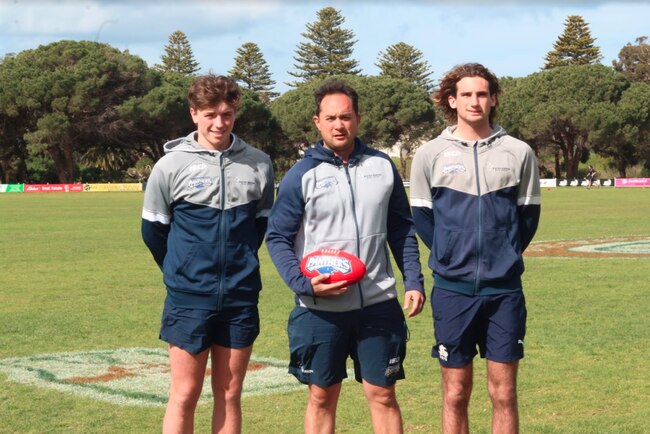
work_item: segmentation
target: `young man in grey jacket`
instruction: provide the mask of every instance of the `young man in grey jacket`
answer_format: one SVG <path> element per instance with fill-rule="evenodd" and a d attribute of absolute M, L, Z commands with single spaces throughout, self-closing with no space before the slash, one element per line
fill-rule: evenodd
<path fill-rule="evenodd" d="M 334 433 L 336 409 L 342 382 L 346 376 L 346 361 L 349 356 L 354 360 L 355 378 L 362 384 L 369 403 L 374 433 L 402 433 L 402 419 L 395 393 L 395 382 L 404 377 L 403 363 L 406 352 L 407 331 L 403 313 L 398 302 L 394 276 L 389 259 L 389 246 L 403 275 L 406 289 L 404 305 L 409 317 L 419 313 L 425 300 L 417 241 L 405 190 L 396 168 L 388 156 L 365 145 L 356 136 L 360 120 L 357 93 L 342 81 L 327 81 L 316 92 L 316 114 L 313 120 L 323 139 L 305 153 L 305 157 L 290 169 L 282 180 L 269 221 L 267 244 L 272 259 L 281 276 L 295 294 L 296 305 L 289 318 L 290 372 L 300 381 L 309 386 L 309 397 L 305 417 L 305 433 Z M 329 273 L 309 279 L 300 273 L 299 262 L 306 255 L 322 247 L 343 250 L 358 256 L 367 266 L 367 274 L 358 284 L 324 283 Z"/>
<path fill-rule="evenodd" d="M 274 178 L 271 162 L 268 156 L 232 133 L 240 97 L 239 86 L 229 78 L 210 74 L 196 78 L 190 88 L 188 96 L 191 116 L 198 129 L 187 136 L 164 144 L 166 155 L 156 163 L 147 184 L 142 215 L 142 236 L 162 272 L 167 292 L 162 318 L 160 338 L 168 343 L 171 372 L 170 394 L 163 424 L 163 433 L 192 433 L 194 413 L 204 381 L 208 356 L 211 355 L 211 381 L 214 398 L 212 433 L 237 433 L 241 431 L 241 415 L 240 400 L 243 382 L 254 342 L 259 333 L 258 297 L 261 285 L 257 251 L 262 243 L 274 194 Z"/>
<path fill-rule="evenodd" d="M 417 151 L 412 164 L 410 196 L 417 232 L 430 250 L 429 265 L 435 275 L 432 299 L 436 344 L 431 352 L 441 365 L 443 388 L 443 406 L 442 421 L 444 433 L 468 433 L 469 429 L 467 410 L 472 389 L 473 361 L 479 347 L 481 357 L 487 358 L 488 389 L 493 405 L 492 432 L 501 434 L 518 432 L 518 412 L 516 386 L 518 362 L 523 356 L 526 314 L 521 278 L 524 268 L 522 254 L 536 232 L 540 214 L 540 191 L 538 169 L 534 152 L 527 144 L 510 136 L 494 122 L 500 89 L 495 75 L 480 64 L 464 64 L 456 67 L 444 76 L 434 98 L 444 112 L 447 120 L 455 124 L 442 132 L 439 137 L 421 146 Z"/>

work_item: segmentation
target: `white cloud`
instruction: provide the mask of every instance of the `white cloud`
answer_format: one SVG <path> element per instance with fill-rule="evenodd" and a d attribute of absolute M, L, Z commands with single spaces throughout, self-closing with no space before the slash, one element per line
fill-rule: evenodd
<path fill-rule="evenodd" d="M 380 51 L 392 44 L 403 41 L 421 50 L 434 71 L 435 80 L 459 62 L 480 61 L 499 75 L 523 76 L 538 71 L 546 54 L 563 30 L 566 17 L 572 14 L 582 15 L 589 24 L 592 33 L 604 56 L 603 63 L 609 65 L 624 45 L 639 36 L 648 35 L 647 18 L 650 14 L 650 4 L 643 1 L 620 3 L 601 1 L 550 0 L 532 3 L 524 0 L 478 1 L 416 0 L 404 1 L 390 0 L 338 1 L 286 0 L 264 1 L 240 0 L 175 2 L 170 0 L 122 1 L 94 0 L 28 2 L 23 0 L 0 1 L 0 57 L 7 53 L 15 53 L 62 39 L 97 40 L 142 57 L 151 65 L 159 62 L 170 33 L 180 29 L 186 34 L 203 71 L 225 72 L 232 67 L 237 48 L 247 41 L 256 42 L 264 54 L 280 92 L 287 90 L 282 83 L 294 80 L 287 72 L 293 70 L 295 52 L 307 24 L 315 21 L 317 11 L 328 4 L 340 10 L 346 19 L 344 27 L 353 31 L 358 41 L 353 54 L 365 74 L 375 74 L 379 71 L 374 64 Z"/>

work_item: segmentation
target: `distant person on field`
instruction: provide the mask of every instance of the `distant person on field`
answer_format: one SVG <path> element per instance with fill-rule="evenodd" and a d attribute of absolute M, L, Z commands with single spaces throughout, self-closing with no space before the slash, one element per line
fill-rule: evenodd
<path fill-rule="evenodd" d="M 442 424 L 444 433 L 469 433 L 468 409 L 473 383 L 473 361 L 478 349 L 482 358 L 487 358 L 488 391 L 492 402 L 492 433 L 518 433 L 518 410 L 516 384 L 518 362 L 524 355 L 524 338 L 526 327 L 526 310 L 521 278 L 524 268 L 522 254 L 535 235 L 540 215 L 540 187 L 537 163 L 533 150 L 525 143 L 510 136 L 494 122 L 500 87 L 495 75 L 480 64 L 464 64 L 454 68 L 443 77 L 434 99 L 453 126 L 447 128 L 435 139 L 421 146 L 416 152 L 411 169 L 410 201 L 418 234 L 431 251 L 429 265 L 435 276 L 431 299 L 436 343 L 431 353 L 441 364 L 443 392 Z"/>
<path fill-rule="evenodd" d="M 267 244 L 272 259 L 281 276 L 295 294 L 296 305 L 289 318 L 290 372 L 301 382 L 309 386 L 309 397 L 304 421 L 306 433 L 334 433 L 337 407 L 342 381 L 347 377 L 346 364 L 348 357 L 354 359 L 355 379 L 362 384 L 369 405 L 374 433 L 398 434 L 402 432 L 402 418 L 395 391 L 395 381 L 404 378 L 403 364 L 406 353 L 407 328 L 403 312 L 397 298 L 396 281 L 389 259 L 389 247 L 403 275 L 406 288 L 404 310 L 410 307 L 409 318 L 421 312 L 425 300 L 417 240 L 404 186 L 395 166 L 387 155 L 369 147 L 356 137 L 360 120 L 357 92 L 340 80 L 324 82 L 315 92 L 316 111 L 313 120 L 322 137 L 284 176 L 269 221 Z M 359 257 L 367 267 L 366 276 L 357 284 L 323 282 L 331 275 L 325 274 L 309 279 L 300 273 L 299 263 L 303 256 L 322 248 L 340 249 Z"/>
<path fill-rule="evenodd" d="M 587 182 L 588 180 L 587 189 L 591 188 L 593 184 L 596 179 L 596 172 L 593 167 L 592 165 L 589 165 L 588 171 L 586 176 Z"/>
<path fill-rule="evenodd" d="M 274 195 L 274 179 L 271 162 L 267 155 L 246 143 L 232 132 L 240 99 L 240 89 L 232 79 L 211 74 L 195 78 L 189 90 L 188 97 L 191 116 L 198 130 L 164 145 L 166 155 L 155 164 L 147 184 L 142 217 L 142 236 L 162 272 L 167 291 L 159 337 L 168 343 L 171 372 L 169 399 L 163 423 L 163 433 L 192 433 L 194 414 L 204 381 L 208 356 L 211 355 L 211 381 L 214 398 L 212 433 L 239 433 L 241 429 L 241 391 L 253 344 L 259 333 L 258 299 L 261 283 L 257 251 L 262 243 Z"/>

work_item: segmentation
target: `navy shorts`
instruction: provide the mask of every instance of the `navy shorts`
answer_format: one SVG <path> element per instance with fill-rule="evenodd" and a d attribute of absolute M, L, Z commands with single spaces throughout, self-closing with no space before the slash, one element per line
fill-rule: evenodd
<path fill-rule="evenodd" d="M 160 339 L 194 354 L 198 354 L 214 345 L 230 348 L 238 349 L 247 347 L 253 344 L 260 332 L 258 306 L 253 306 L 225 309 L 220 311 L 208 310 L 179 308 L 175 307 L 166 298 L 162 317 L 160 335 Z"/>
<path fill-rule="evenodd" d="M 407 329 L 403 312 L 397 300 L 390 300 L 358 310 L 346 312 L 330 312 L 314 310 L 298 306 L 293 309 L 288 320 L 288 330 L 290 350 L 289 372 L 304 384 L 314 384 L 325 388 L 341 382 L 347 377 L 346 363 L 349 355 L 354 361 L 355 379 L 359 382 L 364 380 L 374 385 L 384 387 L 392 385 L 399 379 L 404 379 L 403 361 L 406 353 Z"/>
<path fill-rule="evenodd" d="M 516 361 L 524 357 L 524 338 L 526 330 L 526 318 L 527 314 L 523 292 L 519 291 L 505 294 L 470 296 L 434 287 L 431 298 L 436 344 L 432 350 L 432 357 L 438 358 L 441 365 L 447 367 L 461 367 L 469 364 L 477 354 L 477 345 L 482 357 L 492 361 L 506 363 Z"/>

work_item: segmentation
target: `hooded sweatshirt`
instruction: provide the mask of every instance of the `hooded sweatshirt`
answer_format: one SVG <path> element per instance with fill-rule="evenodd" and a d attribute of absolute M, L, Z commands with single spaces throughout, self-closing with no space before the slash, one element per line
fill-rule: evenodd
<path fill-rule="evenodd" d="M 526 143 L 507 135 L 503 128 L 496 126 L 491 136 L 482 140 L 468 141 L 452 136 L 455 127 L 447 128 L 435 139 L 421 146 L 417 151 L 412 163 L 410 182 L 410 199 L 418 235 L 431 250 L 428 264 L 434 273 L 435 287 L 470 295 L 505 293 L 522 289 L 521 278 L 524 268 L 522 253 L 531 241 L 536 231 L 540 215 L 540 190 L 538 169 L 534 152 Z"/>
<path fill-rule="evenodd" d="M 175 307 L 220 310 L 224 308 L 256 305 L 261 285 L 257 252 L 262 242 L 274 196 L 274 181 L 271 161 L 265 153 L 249 145 L 233 134 L 231 147 L 224 151 L 208 150 L 197 144 L 194 132 L 186 137 L 170 141 L 164 145 L 165 155 L 156 163 L 147 182 L 142 217 L 142 235 L 156 262 L 161 268 L 169 299 Z"/>
<path fill-rule="evenodd" d="M 353 310 L 396 298 L 395 278 L 389 258 L 388 245 L 403 275 L 406 289 L 423 291 L 423 279 L 420 266 L 417 240 L 405 190 L 396 168 L 387 155 L 368 147 L 357 139 L 347 165 L 320 141 L 306 152 L 304 158 L 289 170 L 280 184 L 276 201 L 269 219 L 266 243 L 271 257 L 282 278 L 296 294 L 296 304 L 310 309 L 341 312 Z M 346 251 L 360 258 L 366 266 L 366 276 L 357 284 L 351 285 L 346 293 L 336 297 L 314 297 L 310 279 L 303 276 L 298 265 L 304 256 L 323 247 Z"/>

